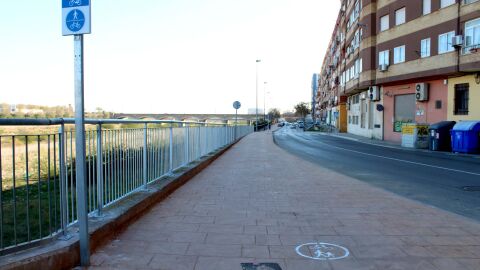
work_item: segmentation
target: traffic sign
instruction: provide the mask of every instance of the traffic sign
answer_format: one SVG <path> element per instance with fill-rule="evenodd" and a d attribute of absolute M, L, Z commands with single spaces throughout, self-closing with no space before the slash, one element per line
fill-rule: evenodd
<path fill-rule="evenodd" d="M 241 103 L 239 101 L 235 101 L 233 104 L 233 107 L 237 110 L 241 107 Z"/>
<path fill-rule="evenodd" d="M 65 36 L 70 35 L 87 34 L 91 33 L 91 0 L 62 0 L 62 34 Z"/>

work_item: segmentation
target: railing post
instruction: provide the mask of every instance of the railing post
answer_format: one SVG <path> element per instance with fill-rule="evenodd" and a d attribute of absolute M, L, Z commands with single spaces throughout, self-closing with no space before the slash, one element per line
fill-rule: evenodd
<path fill-rule="evenodd" d="M 225 144 L 224 146 L 229 144 L 230 138 L 230 132 L 228 124 L 228 122 L 225 126 L 225 134 L 226 132 L 225 136 L 226 134 L 225 138 L 226 138 Z"/>
<path fill-rule="evenodd" d="M 185 124 L 185 130 L 186 134 L 185 139 L 185 164 L 188 164 L 190 162 L 189 151 L 189 124 Z"/>
<path fill-rule="evenodd" d="M 96 178 L 97 184 L 97 216 L 102 216 L 103 207 L 104 203 L 104 194 L 103 190 L 104 186 L 103 175 L 103 159 L 102 138 L 102 125 L 98 123 L 97 128 L 97 175 L 96 173 L 97 179 Z"/>
<path fill-rule="evenodd" d="M 147 185 L 148 181 L 147 176 L 147 130 L 147 123 L 144 124 L 143 137 L 143 171 L 142 169 L 143 177 L 143 181 L 144 189 L 147 189 Z"/>
<path fill-rule="evenodd" d="M 171 174 L 173 171 L 173 123 L 170 124 L 169 133 L 169 173 Z"/>
<path fill-rule="evenodd" d="M 67 199 L 66 195 L 67 189 L 66 177 L 65 152 L 65 145 L 66 141 L 65 134 L 65 127 L 63 123 L 62 123 L 59 129 L 59 151 L 60 173 L 60 203 L 61 223 L 61 227 L 64 238 L 67 238 Z"/>

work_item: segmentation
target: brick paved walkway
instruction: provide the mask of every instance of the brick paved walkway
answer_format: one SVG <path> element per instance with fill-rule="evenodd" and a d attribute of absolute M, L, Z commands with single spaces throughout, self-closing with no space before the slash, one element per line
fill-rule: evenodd
<path fill-rule="evenodd" d="M 241 263 L 278 263 L 283 270 L 338 269 L 372 269 L 385 270 L 390 269 L 427 270 L 480 269 L 480 225 L 458 216 L 408 200 L 331 171 L 319 167 L 289 154 L 273 144 L 271 131 L 251 135 L 245 138 L 209 167 L 131 226 L 115 239 L 92 255 L 92 269 L 241 270 Z M 350 254 L 346 259 L 323 261 L 304 258 L 295 253 L 295 246 L 311 242 L 326 242 L 343 246 L 349 249 Z"/>

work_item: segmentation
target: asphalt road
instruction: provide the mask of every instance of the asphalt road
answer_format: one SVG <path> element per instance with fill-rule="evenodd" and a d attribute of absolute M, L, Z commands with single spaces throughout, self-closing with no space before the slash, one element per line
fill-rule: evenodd
<path fill-rule="evenodd" d="M 476 157 L 437 152 L 416 151 L 386 147 L 374 145 L 332 136 L 320 133 L 298 131 L 285 126 L 274 133 L 274 138 L 277 145 L 291 153 L 324 167 L 368 183 L 408 198 L 412 199 L 449 211 L 480 221 L 480 158 Z M 464 191 L 466 186 L 476 187 L 478 191 Z"/>

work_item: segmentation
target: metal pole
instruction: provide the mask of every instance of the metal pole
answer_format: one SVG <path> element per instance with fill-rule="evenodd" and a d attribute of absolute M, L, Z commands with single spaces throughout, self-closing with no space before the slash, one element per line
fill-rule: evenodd
<path fill-rule="evenodd" d="M 238 109 L 236 109 L 235 120 L 235 140 L 237 140 L 237 134 L 238 118 Z"/>
<path fill-rule="evenodd" d="M 96 173 L 97 179 L 97 216 L 102 216 L 103 206 L 104 202 L 103 193 L 103 159 L 102 138 L 102 125 L 98 123 L 97 128 L 97 175 Z"/>
<path fill-rule="evenodd" d="M 88 224 L 87 193 L 86 164 L 85 141 L 84 98 L 84 94 L 83 43 L 83 35 L 74 35 L 74 50 L 75 58 L 74 63 L 75 71 L 75 120 L 76 142 L 76 155 L 75 159 L 76 163 L 77 202 L 77 214 L 79 227 L 80 249 L 80 258 L 82 266 L 89 266 L 89 247 Z"/>
<path fill-rule="evenodd" d="M 143 167 L 142 171 L 143 175 L 143 183 L 144 189 L 147 189 L 147 185 L 148 181 L 147 176 L 147 123 L 144 124 L 143 135 Z"/>
<path fill-rule="evenodd" d="M 65 129 L 64 124 L 61 124 L 59 131 L 59 159 L 60 165 L 59 163 L 60 169 L 60 201 L 61 221 L 62 233 L 64 237 L 67 235 L 67 207 L 66 191 L 67 187 L 66 183 L 65 150 Z"/>
<path fill-rule="evenodd" d="M 185 124 L 185 129 L 186 133 L 185 140 L 185 164 L 188 164 L 190 162 L 189 151 L 189 142 L 190 138 L 189 131 L 189 124 Z"/>
<path fill-rule="evenodd" d="M 266 120 L 266 88 L 267 82 L 264 82 L 264 120 Z"/>
<path fill-rule="evenodd" d="M 256 60 L 256 106 L 255 110 L 256 112 L 256 116 L 255 131 L 258 131 L 258 66 L 261 61 L 262 60 Z"/>
<path fill-rule="evenodd" d="M 171 174 L 173 171 L 173 123 L 171 123 L 169 131 L 169 166 L 169 173 Z"/>

